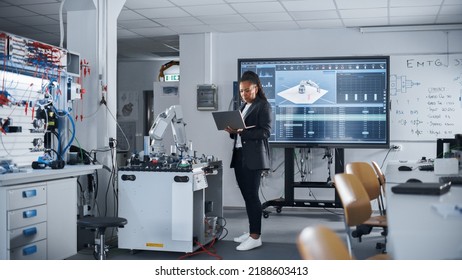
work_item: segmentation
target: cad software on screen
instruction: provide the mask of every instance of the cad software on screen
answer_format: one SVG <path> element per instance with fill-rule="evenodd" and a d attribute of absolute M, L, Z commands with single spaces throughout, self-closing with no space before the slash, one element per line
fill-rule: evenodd
<path fill-rule="evenodd" d="M 270 143 L 291 144 L 310 144 L 318 146 L 381 146 L 388 145 L 388 77 L 389 61 L 388 57 L 376 57 L 374 58 L 339 58 L 317 59 L 243 59 L 239 60 L 240 73 L 249 70 L 256 72 L 260 77 L 266 95 L 272 105 L 273 113 L 272 133 L 270 139 Z"/>

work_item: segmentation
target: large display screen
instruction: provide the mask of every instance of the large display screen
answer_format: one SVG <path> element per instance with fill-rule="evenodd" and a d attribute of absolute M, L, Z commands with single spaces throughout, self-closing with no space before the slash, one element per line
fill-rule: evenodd
<path fill-rule="evenodd" d="M 351 148 L 389 148 L 389 56 L 383 56 L 379 57 L 345 57 L 311 58 L 238 59 L 238 78 L 247 70 L 253 71 L 259 75 L 266 95 L 272 106 L 273 119 L 270 143 L 285 146 L 301 146 Z"/>

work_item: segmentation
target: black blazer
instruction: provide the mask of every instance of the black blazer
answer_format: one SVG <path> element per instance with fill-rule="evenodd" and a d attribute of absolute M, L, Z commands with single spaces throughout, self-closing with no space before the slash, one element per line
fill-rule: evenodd
<path fill-rule="evenodd" d="M 252 128 L 246 129 L 240 134 L 241 138 L 243 153 L 243 163 L 236 163 L 234 148 L 230 167 L 233 168 L 238 164 L 242 164 L 250 170 L 270 169 L 270 152 L 268 140 L 271 132 L 271 106 L 268 101 L 257 96 L 248 110 L 244 120 L 246 126 L 256 126 Z M 234 147 L 237 139 L 236 134 L 229 134 L 234 140 Z M 241 105 L 239 110 L 242 111 L 245 105 L 245 103 Z"/>

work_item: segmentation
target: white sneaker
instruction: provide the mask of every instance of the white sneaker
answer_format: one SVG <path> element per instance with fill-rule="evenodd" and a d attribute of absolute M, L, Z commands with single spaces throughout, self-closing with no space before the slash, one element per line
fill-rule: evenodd
<path fill-rule="evenodd" d="M 261 246 L 262 244 L 261 237 L 257 238 L 259 239 L 254 239 L 250 236 L 238 246 L 237 245 L 236 250 L 241 251 L 245 251 L 253 249 Z"/>
<path fill-rule="evenodd" d="M 245 233 L 241 235 L 242 236 L 236 237 L 234 238 L 234 242 L 241 243 L 244 241 L 250 236 L 249 233 Z"/>

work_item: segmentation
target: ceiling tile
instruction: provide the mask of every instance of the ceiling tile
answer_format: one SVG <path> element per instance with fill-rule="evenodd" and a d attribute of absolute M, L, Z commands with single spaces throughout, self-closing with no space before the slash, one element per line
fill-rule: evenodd
<path fill-rule="evenodd" d="M 15 5 L 20 5 L 35 4 L 52 3 L 61 2 L 58 0 L 9 0 L 6 2 L 10 2 Z"/>
<path fill-rule="evenodd" d="M 24 24 L 25 25 L 35 26 L 36 25 L 50 25 L 54 24 L 54 25 L 58 26 L 58 22 L 55 20 L 49 17 L 43 16 L 31 16 L 29 17 L 19 17 L 11 18 L 11 22 L 12 21 Z"/>
<path fill-rule="evenodd" d="M 22 9 L 23 8 L 41 15 L 59 14 L 60 7 L 60 3 L 50 3 L 46 4 L 42 4 L 26 5 L 22 5 Z M 63 14 L 66 12 L 64 9 Z"/>
<path fill-rule="evenodd" d="M 34 29 L 35 28 L 44 32 L 51 33 L 55 33 L 59 34 L 59 26 L 55 24 L 51 25 L 34 25 Z M 64 30 L 66 30 L 66 25 L 64 25 Z"/>
<path fill-rule="evenodd" d="M 440 4 L 444 1 L 442 0 L 390 0 L 390 7 L 410 7 L 423 6 L 442 5 Z"/>
<path fill-rule="evenodd" d="M 461 0 L 445 0 L 444 3 L 444 5 L 457 5 L 461 4 Z"/>
<path fill-rule="evenodd" d="M 434 24 L 436 20 L 436 16 L 408 16 L 404 17 L 390 17 L 388 22 L 392 25 L 408 25 L 429 24 Z"/>
<path fill-rule="evenodd" d="M 454 23 L 461 23 L 461 16 L 460 14 L 458 15 L 446 15 L 438 16 L 436 22 L 437 24 Z"/>
<path fill-rule="evenodd" d="M 329 10 L 331 11 L 310 11 L 292 12 L 288 13 L 292 16 L 293 19 L 298 20 L 304 20 L 325 19 L 334 19 L 339 18 L 337 11 L 333 10 Z"/>
<path fill-rule="evenodd" d="M 416 7 L 390 8 L 390 16 L 409 16 L 430 15 L 435 15 L 437 14 L 439 10 L 439 6 L 425 6 L 423 7 L 419 7 L 418 9 L 414 8 Z"/>
<path fill-rule="evenodd" d="M 142 28 L 148 28 L 159 27 L 160 25 L 150 20 L 146 19 L 142 20 L 132 20 L 118 21 L 118 25 L 119 25 L 127 29 Z"/>
<path fill-rule="evenodd" d="M 342 18 L 361 18 L 380 17 L 384 17 L 388 16 L 388 12 L 387 8 L 376 8 L 374 9 L 356 9 L 340 10 L 339 12 Z"/>
<path fill-rule="evenodd" d="M 335 10 L 336 8 L 332 0 L 326 0 L 322 1 L 316 0 L 306 0 L 308 1 L 303 0 L 303 1 L 298 0 L 296 1 L 285 1 L 281 2 L 284 7 L 285 7 L 287 11 L 291 11 L 295 12 L 302 11 L 307 11 L 328 10 Z"/>
<path fill-rule="evenodd" d="M 5 31 L 4 29 L 8 27 L 19 26 L 21 26 L 21 23 L 15 22 L 12 21 L 4 18 L 0 18 L 0 22 L 1 30 L 4 31 Z"/>
<path fill-rule="evenodd" d="M 256 3 L 248 2 L 250 3 L 245 3 L 231 4 L 232 7 L 237 11 L 242 14 L 261 13 L 267 13 L 284 12 L 285 10 L 283 6 L 278 2 L 268 2 Z"/>
<path fill-rule="evenodd" d="M 224 0 L 228 3 L 247 3 L 250 1 L 248 0 Z M 252 0 L 252 2 L 267 2 L 272 0 Z"/>
<path fill-rule="evenodd" d="M 461 3 L 461 5 L 446 5 L 442 7 L 440 11 L 440 15 L 452 15 L 457 14 L 462 15 L 462 5 Z M 461 2 L 462 3 L 462 0 Z M 462 22 L 462 19 L 461 20 Z"/>
<path fill-rule="evenodd" d="M 0 7 L 12 6 L 12 4 L 2 1 L 0 1 Z"/>
<path fill-rule="evenodd" d="M 145 17 L 131 10 L 123 9 L 125 10 L 122 10 L 118 17 L 118 21 L 127 20 L 131 20 L 146 19 Z"/>
<path fill-rule="evenodd" d="M 293 30 L 301 28 L 293 21 L 284 21 L 280 22 L 258 22 L 253 24 L 260 30 L 266 30 L 264 31 L 273 30 Z"/>
<path fill-rule="evenodd" d="M 194 17 L 183 17 L 181 18 L 170 18 L 160 19 L 156 19 L 156 22 L 164 26 L 171 26 L 190 25 L 200 25 L 204 23 Z"/>
<path fill-rule="evenodd" d="M 140 35 L 129 30 L 121 28 L 120 27 L 117 31 L 117 37 L 120 38 L 134 38 L 140 36 Z"/>
<path fill-rule="evenodd" d="M 46 16 L 55 20 L 59 23 L 60 19 L 59 18 L 59 14 L 51 14 L 53 15 L 48 15 Z M 62 16 L 63 18 L 63 22 L 66 23 L 67 21 L 67 15 L 65 12 Z"/>
<path fill-rule="evenodd" d="M 360 0 L 337 0 L 334 2 L 336 2 L 338 9 L 352 9 L 361 8 L 359 9 L 366 8 L 384 8 L 388 6 L 388 0 L 366 0 L 368 1 Z"/>
<path fill-rule="evenodd" d="M 4 17 L 8 18 L 24 16 L 33 16 L 37 15 L 37 14 L 21 8 L 19 7 L 14 6 L 11 6 L 7 7 L 2 7 L 2 9 L 0 9 L 0 17 Z"/>
<path fill-rule="evenodd" d="M 145 1 L 147 0 L 127 0 L 125 3 L 125 7 L 132 9 L 138 9 L 157 8 L 171 7 L 175 6 L 169 1 L 165 0 Z"/>
<path fill-rule="evenodd" d="M 197 17 L 198 19 L 207 24 L 211 24 L 215 25 L 234 23 L 240 23 L 247 22 L 247 20 L 240 15 L 235 14 L 237 15 L 219 15 L 205 16 L 201 16 Z"/>
<path fill-rule="evenodd" d="M 213 28 L 208 25 L 197 25 L 195 26 L 177 26 L 170 28 L 173 30 L 179 33 L 179 34 L 198 33 L 206 33 L 215 31 Z"/>
<path fill-rule="evenodd" d="M 19 26 L 21 27 L 16 26 L 12 26 L 12 27 L 5 28 L 4 32 L 5 31 L 16 35 L 19 35 L 28 38 L 36 38 L 29 35 L 33 34 L 38 33 L 38 30 L 32 27 L 28 26 Z"/>
<path fill-rule="evenodd" d="M 313 20 L 303 21 L 299 21 L 298 24 L 301 28 L 338 28 L 343 27 L 343 26 L 342 22 L 338 19 L 327 19 L 325 20 Z"/>
<path fill-rule="evenodd" d="M 164 36 L 177 34 L 174 31 L 168 28 L 164 27 L 157 27 L 155 28 L 142 28 L 130 29 L 130 31 L 134 32 L 143 36 L 151 37 L 160 36 Z"/>
<path fill-rule="evenodd" d="M 216 15 L 223 15 L 236 14 L 236 12 L 229 6 L 225 4 L 220 4 L 218 5 L 194 6 L 191 6 L 183 7 L 184 10 L 190 14 L 194 16 Z"/>
<path fill-rule="evenodd" d="M 193 0 L 195 1 L 187 0 L 171 0 L 169 1 L 178 6 L 184 7 L 188 6 L 201 5 L 211 5 L 220 4 L 224 4 L 226 3 L 222 0 Z"/>
<path fill-rule="evenodd" d="M 214 28 L 219 32 L 233 32 L 252 31 L 256 31 L 257 29 L 252 24 L 248 23 L 235 23 L 233 24 L 220 24 L 214 25 Z"/>
<path fill-rule="evenodd" d="M 259 22 L 278 21 L 291 21 L 292 19 L 289 14 L 285 13 L 258 13 L 254 14 L 243 14 L 244 17 L 250 22 Z"/>
<path fill-rule="evenodd" d="M 179 8 L 175 7 L 170 7 L 172 8 L 165 8 L 147 9 L 143 9 L 135 10 L 135 11 L 144 16 L 148 18 L 165 18 L 178 17 L 182 17 L 191 16 L 183 10 Z"/>
<path fill-rule="evenodd" d="M 363 18 L 359 19 L 344 19 L 343 22 L 346 27 L 352 27 L 371 26 L 380 26 L 387 25 L 388 23 L 388 18 Z"/>

